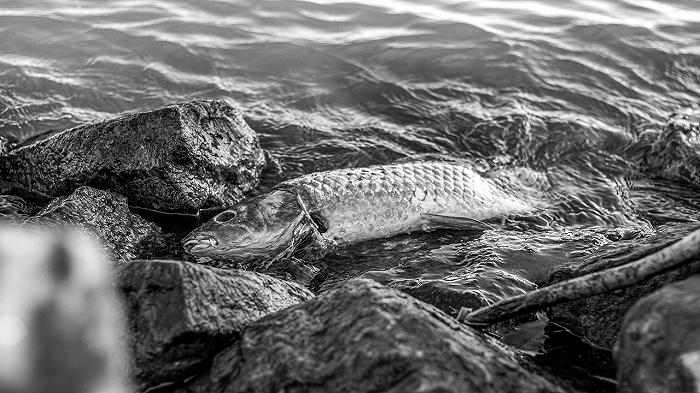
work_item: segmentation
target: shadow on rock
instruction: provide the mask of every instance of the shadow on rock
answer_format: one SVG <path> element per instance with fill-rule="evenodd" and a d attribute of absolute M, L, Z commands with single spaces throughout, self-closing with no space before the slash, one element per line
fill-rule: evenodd
<path fill-rule="evenodd" d="M 255 322 L 244 332 L 241 339 L 215 357 L 210 372 L 180 391 L 197 392 L 276 392 L 284 391 L 325 392 L 406 392 L 412 391 L 525 393 L 530 392 L 567 392 L 571 390 L 539 372 L 536 366 L 520 353 L 510 349 L 488 336 L 461 325 L 434 307 L 369 280 L 355 279 L 302 304 L 291 307 Z"/>
<path fill-rule="evenodd" d="M 312 298 L 313 294 L 300 285 L 283 281 L 258 273 L 248 271 L 215 269 L 186 262 L 170 261 L 134 261 L 125 264 L 118 269 L 116 275 L 117 286 L 124 295 L 130 329 L 130 340 L 133 358 L 132 374 L 141 390 L 153 389 L 159 386 L 168 391 L 208 366 L 213 356 L 239 337 L 239 333 L 256 320 L 268 314 Z"/>

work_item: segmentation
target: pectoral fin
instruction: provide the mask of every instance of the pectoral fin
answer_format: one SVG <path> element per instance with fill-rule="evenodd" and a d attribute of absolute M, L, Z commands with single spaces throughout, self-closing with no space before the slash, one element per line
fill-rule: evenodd
<path fill-rule="evenodd" d="M 482 231 L 494 228 L 490 225 L 480 221 L 464 217 L 449 216 L 426 213 L 422 213 L 421 216 L 429 229 L 448 229 L 470 231 Z"/>

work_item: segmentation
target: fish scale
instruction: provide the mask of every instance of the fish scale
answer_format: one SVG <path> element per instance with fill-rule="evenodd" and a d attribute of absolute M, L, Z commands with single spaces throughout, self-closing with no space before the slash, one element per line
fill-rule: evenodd
<path fill-rule="evenodd" d="M 432 227 L 440 227 L 426 218 L 425 214 L 483 220 L 503 215 L 528 211 L 533 207 L 487 178 L 483 177 L 467 166 L 437 162 L 419 162 L 345 169 L 313 173 L 281 183 L 278 187 L 297 191 L 310 212 L 322 216 L 329 226 L 323 236 L 334 242 L 355 242 L 380 237 L 386 237 Z"/>

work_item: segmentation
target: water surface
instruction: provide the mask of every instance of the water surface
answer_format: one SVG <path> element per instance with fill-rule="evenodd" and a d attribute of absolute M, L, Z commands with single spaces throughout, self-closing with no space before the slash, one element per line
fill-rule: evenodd
<path fill-rule="evenodd" d="M 349 276 L 363 275 L 402 289 L 455 314 L 459 305 L 479 306 L 535 287 L 556 264 L 574 261 L 616 244 L 634 244 L 664 227 L 699 219 L 696 188 L 657 178 L 642 168 L 640 158 L 673 109 L 697 103 L 700 96 L 700 4 L 695 0 L 429 1 L 286 1 L 2 0 L 0 7 L 0 134 L 20 139 L 174 102 L 198 99 L 224 99 L 243 107 L 250 125 L 261 134 L 263 146 L 279 160 L 282 171 L 267 173 L 261 189 L 291 177 L 319 170 L 387 163 L 416 156 L 467 159 L 485 168 L 525 167 L 542 174 L 550 182 L 551 206 L 526 217 L 510 217 L 482 235 L 439 233 L 375 241 L 342 251 L 324 260 L 327 265 L 311 285 L 318 292 Z"/>

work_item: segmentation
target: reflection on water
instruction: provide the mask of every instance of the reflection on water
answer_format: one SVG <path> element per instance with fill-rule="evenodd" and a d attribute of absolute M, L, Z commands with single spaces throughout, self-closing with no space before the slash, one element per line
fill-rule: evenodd
<path fill-rule="evenodd" d="M 526 290 L 541 282 L 550 266 L 586 255 L 607 244 L 647 236 L 666 224 L 697 220 L 700 216 L 694 188 L 658 179 L 642 170 L 640 159 L 670 113 L 679 106 L 697 103 L 700 96 L 700 9 L 696 0 L 532 1 L 375 1 L 293 0 L 285 1 L 3 0 L 0 11 L 0 134 L 21 138 L 178 101 L 206 98 L 226 99 L 244 107 L 251 125 L 261 134 L 264 146 L 280 160 L 283 171 L 266 177 L 263 188 L 285 179 L 318 170 L 385 163 L 418 155 L 438 155 L 472 160 L 490 171 L 505 167 L 528 167 L 542 174 L 549 185 L 549 206 L 526 217 L 509 217 L 496 228 L 479 236 L 438 233 L 370 242 L 327 258 L 327 267 L 313 284 L 319 291 L 350 275 L 365 275 L 419 296 L 453 313 L 460 304 L 478 305 Z"/>

